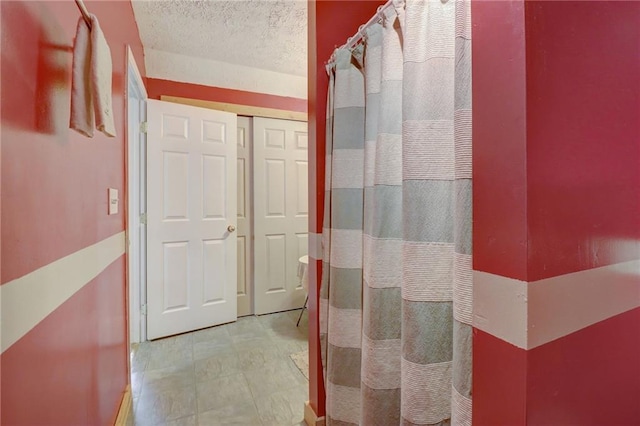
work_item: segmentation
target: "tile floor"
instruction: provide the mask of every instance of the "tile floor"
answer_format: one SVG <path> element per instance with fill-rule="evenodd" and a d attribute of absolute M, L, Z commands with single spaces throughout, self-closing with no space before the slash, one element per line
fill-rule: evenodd
<path fill-rule="evenodd" d="M 307 349 L 307 313 L 305 313 L 299 327 L 295 324 L 300 311 L 296 310 L 257 317 L 253 316 L 241 318 L 236 322 L 138 345 L 132 351 L 132 387 L 134 411 L 134 422 L 136 426 L 156 425 L 189 426 L 194 425 L 213 426 L 217 425 L 278 426 L 304 425 L 303 419 L 304 403 L 308 398 L 308 382 L 288 355 Z"/>

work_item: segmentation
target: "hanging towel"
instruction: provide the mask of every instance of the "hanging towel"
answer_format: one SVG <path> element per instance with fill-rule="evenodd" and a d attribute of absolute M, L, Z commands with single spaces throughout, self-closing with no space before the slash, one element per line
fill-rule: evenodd
<path fill-rule="evenodd" d="M 91 58 L 90 33 L 88 27 L 82 16 L 78 22 L 73 53 L 71 101 L 70 128 L 88 137 L 93 137 L 93 133 L 95 124 L 92 100 L 91 85 L 90 62 Z"/>
<path fill-rule="evenodd" d="M 109 47 L 101 30 L 96 16 L 90 14 L 91 30 L 81 16 L 78 22 L 74 50 L 72 76 L 71 107 L 70 127 L 75 130 L 89 137 L 93 137 L 94 127 L 111 137 L 116 135 L 113 116 L 111 88 L 112 84 L 112 61 Z"/>
<path fill-rule="evenodd" d="M 116 136 L 113 114 L 112 103 L 112 61 L 109 47 L 95 15 L 90 15 L 92 24 L 91 35 L 91 77 L 93 92 L 93 100 L 96 120 L 96 128 L 108 136 L 112 137 Z"/>

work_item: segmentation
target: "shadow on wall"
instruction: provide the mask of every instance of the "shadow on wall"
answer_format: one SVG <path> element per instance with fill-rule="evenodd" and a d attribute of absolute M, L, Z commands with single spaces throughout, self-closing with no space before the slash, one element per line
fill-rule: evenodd
<path fill-rule="evenodd" d="M 73 56 L 73 46 L 68 43 L 68 29 L 63 29 L 56 19 L 46 19 L 46 6 L 38 2 L 1 2 L 3 32 L 11 34 L 22 34 L 19 38 L 12 39 L 12 43 L 6 43 L 4 37 L 2 43 L 2 73 L 1 82 L 5 99 L 22 99 L 22 103 L 34 105 L 32 116 L 19 109 L 5 106 L 3 113 L 3 121 L 20 129 L 51 135 L 59 135 L 57 139 L 59 143 L 68 143 L 67 131 L 69 127 L 71 76 L 71 67 Z M 119 73 L 113 73 L 113 92 L 121 91 L 123 87 L 123 76 Z M 36 32 L 24 31 L 24 28 L 37 28 Z M 11 61 L 4 61 L 5 57 L 15 58 Z"/>
<path fill-rule="evenodd" d="M 22 99 L 21 103 L 35 105 L 31 115 L 25 113 L 24 109 L 12 108 L 7 104 L 3 109 L 3 121 L 24 130 L 47 134 L 61 133 L 68 126 L 69 108 L 69 65 L 72 55 L 72 47 L 66 44 L 66 35 L 56 20 L 40 18 L 45 12 L 43 5 L 35 2 L 2 2 L 2 23 L 3 33 L 12 34 L 22 34 L 8 43 L 3 36 L 2 57 L 2 87 L 5 99 Z M 37 31 L 24 31 L 25 28 L 37 28 Z M 14 59 L 11 61 L 5 60 L 6 56 Z"/>

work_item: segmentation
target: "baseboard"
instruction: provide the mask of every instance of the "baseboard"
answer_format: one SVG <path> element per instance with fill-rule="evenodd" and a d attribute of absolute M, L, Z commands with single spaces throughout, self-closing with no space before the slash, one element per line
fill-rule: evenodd
<path fill-rule="evenodd" d="M 304 417 L 305 423 L 309 426 L 325 426 L 325 416 L 318 417 L 315 412 L 309 401 L 305 401 Z"/>
<path fill-rule="evenodd" d="M 122 399 L 116 420 L 113 426 L 127 426 L 130 418 L 133 415 L 132 410 L 132 401 L 131 386 L 127 385 Z M 130 423 L 133 424 L 133 422 Z"/>

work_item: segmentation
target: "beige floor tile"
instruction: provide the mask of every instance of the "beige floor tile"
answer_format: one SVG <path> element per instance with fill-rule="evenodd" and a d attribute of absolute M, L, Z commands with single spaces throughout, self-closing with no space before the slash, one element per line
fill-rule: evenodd
<path fill-rule="evenodd" d="M 196 415 L 193 415 L 185 417 L 161 423 L 161 426 L 198 426 L 198 419 Z"/>
<path fill-rule="evenodd" d="M 158 391 L 179 387 L 189 386 L 193 387 L 195 383 L 195 377 L 193 364 L 179 364 L 161 369 L 151 370 L 145 371 L 141 392 L 142 397 L 149 392 Z"/>
<path fill-rule="evenodd" d="M 234 352 L 216 355 L 195 362 L 195 374 L 197 382 L 203 382 L 229 375 L 238 374 L 242 372 L 239 361 L 239 356 Z"/>
<path fill-rule="evenodd" d="M 308 347 L 308 343 L 305 339 L 291 338 L 281 337 L 283 338 L 271 338 L 274 344 L 278 351 L 282 354 L 284 359 L 291 354 L 304 350 Z"/>
<path fill-rule="evenodd" d="M 148 392 L 143 392 L 137 404 L 134 413 L 134 420 L 136 425 L 155 425 L 188 416 L 196 413 L 196 402 L 194 385 L 178 386 L 167 389 L 159 390 L 152 390 Z"/>
<path fill-rule="evenodd" d="M 216 409 L 199 413 L 198 416 L 199 424 L 203 426 L 223 426 L 231 425 L 244 426 L 259 426 L 262 424 L 253 400 L 250 400 L 243 403 L 229 405 Z"/>
<path fill-rule="evenodd" d="M 198 412 L 203 412 L 221 408 L 231 405 L 243 403 L 250 403 L 253 399 L 247 383 L 242 373 L 237 374 L 230 375 L 203 382 L 198 382 L 196 386 Z"/>
<path fill-rule="evenodd" d="M 279 360 L 266 364 L 260 369 L 255 370 L 243 373 L 246 378 L 254 398 L 279 391 L 289 389 L 299 385 L 292 371 L 284 358 Z"/>
<path fill-rule="evenodd" d="M 264 426 L 279 426 L 299 424 L 303 420 L 304 414 L 304 404 L 308 397 L 308 392 L 306 388 L 301 387 L 291 389 L 272 393 L 264 395 L 255 399 L 256 404 L 261 421 Z"/>
<path fill-rule="evenodd" d="M 268 346 L 261 346 L 247 349 L 238 352 L 238 362 L 241 372 L 254 370 L 264 368 L 265 365 L 283 358 L 275 343 L 273 343 Z"/>
<path fill-rule="evenodd" d="M 217 336 L 208 340 L 200 341 L 193 344 L 193 357 L 196 361 L 216 355 L 228 354 L 234 352 L 234 346 L 233 348 L 231 337 L 227 335 Z"/>
<path fill-rule="evenodd" d="M 161 346 L 153 350 L 146 367 L 146 371 L 150 370 L 154 370 L 172 367 L 180 365 L 181 366 L 193 363 L 193 347 L 190 345 L 183 347 L 177 346 Z"/>
<path fill-rule="evenodd" d="M 245 334 L 236 336 L 232 336 L 232 345 L 235 351 L 239 352 L 250 349 L 261 347 L 266 348 L 273 347 L 274 344 L 272 340 L 266 332 L 262 330 L 262 332 L 254 334 Z"/>

